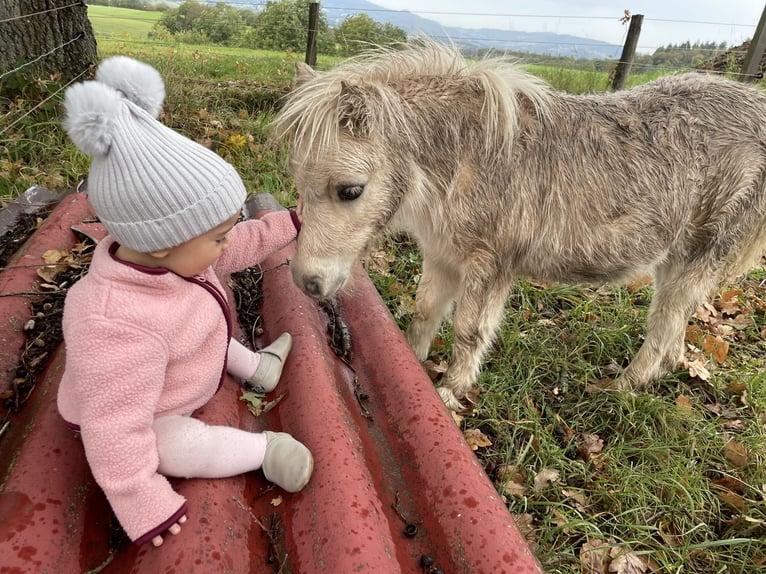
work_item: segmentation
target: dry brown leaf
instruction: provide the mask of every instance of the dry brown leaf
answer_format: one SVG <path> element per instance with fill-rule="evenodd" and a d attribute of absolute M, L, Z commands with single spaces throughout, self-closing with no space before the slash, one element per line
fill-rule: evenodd
<path fill-rule="evenodd" d="M 741 289 L 730 289 L 723 292 L 718 301 L 718 307 L 722 313 L 732 316 L 742 312 L 742 308 L 738 299 L 739 294 L 740 295 L 744 293 Z"/>
<path fill-rule="evenodd" d="M 522 499 L 523 497 L 527 495 L 527 490 L 526 486 L 522 483 L 515 480 L 520 477 L 517 475 L 512 479 L 501 485 L 501 491 L 505 494 L 513 497 L 518 500 Z"/>
<path fill-rule="evenodd" d="M 734 381 L 730 381 L 724 389 L 724 393 L 730 396 L 732 396 L 743 393 L 747 388 L 746 384 L 744 383 Z"/>
<path fill-rule="evenodd" d="M 67 266 L 76 263 L 70 251 L 61 249 L 52 249 L 44 252 L 41 257 L 46 265 L 42 266 L 37 269 L 37 275 L 47 283 L 54 283 L 55 277 L 61 272 L 65 270 Z"/>
<path fill-rule="evenodd" d="M 717 497 L 739 511 L 743 511 L 745 508 L 745 503 L 743 498 L 739 495 L 730 491 L 720 491 L 715 493 Z"/>
<path fill-rule="evenodd" d="M 524 537 L 528 542 L 536 540 L 534 527 L 535 519 L 531 514 L 525 513 L 521 514 L 512 514 L 512 517 L 517 526 Z"/>
<path fill-rule="evenodd" d="M 583 460 L 588 461 L 592 460 L 597 455 L 601 453 L 604 445 L 604 441 L 598 435 L 590 433 L 581 433 L 578 448 L 578 453 Z"/>
<path fill-rule="evenodd" d="M 587 507 L 587 504 L 585 496 L 581 491 L 566 489 L 562 489 L 562 494 L 574 502 L 574 507 L 580 511 L 585 511 Z"/>
<path fill-rule="evenodd" d="M 694 360 L 686 362 L 684 366 L 688 369 L 689 374 L 692 378 L 696 377 L 703 381 L 709 381 L 711 376 L 709 371 L 706 367 L 704 362 L 699 359 L 694 359 Z"/>
<path fill-rule="evenodd" d="M 744 445 L 733 439 L 730 439 L 724 447 L 724 455 L 726 459 L 736 467 L 743 467 L 747 465 L 748 459 L 748 452 Z"/>
<path fill-rule="evenodd" d="M 663 541 L 667 546 L 675 548 L 682 546 L 683 540 L 677 533 L 673 527 L 673 524 L 664 520 L 659 523 L 659 532 Z M 673 528 L 673 532 L 669 531 Z"/>
<path fill-rule="evenodd" d="M 580 560 L 581 570 L 583 574 L 608 574 L 609 554 L 609 548 L 604 541 L 596 538 L 590 538 L 581 547 L 579 556 Z"/>
<path fill-rule="evenodd" d="M 482 433 L 479 429 L 468 429 L 464 431 L 464 436 L 471 449 L 475 451 L 479 448 L 491 446 L 492 443 L 487 436 Z"/>
<path fill-rule="evenodd" d="M 741 314 L 731 319 L 724 320 L 725 325 L 729 325 L 737 330 L 745 330 L 753 325 L 753 318 L 749 315 L 745 314 Z"/>
<path fill-rule="evenodd" d="M 434 363 L 431 359 L 427 359 L 423 362 L 423 366 L 425 370 L 432 382 L 436 381 L 447 371 L 448 365 L 444 360 L 440 361 L 438 364 Z"/>
<path fill-rule="evenodd" d="M 715 308 L 710 303 L 706 302 L 698 308 L 694 314 L 695 318 L 704 323 L 709 323 L 714 322 L 718 314 Z"/>
<path fill-rule="evenodd" d="M 693 345 L 697 345 L 705 336 L 705 331 L 697 324 L 692 324 L 687 326 L 685 333 L 685 340 Z"/>
<path fill-rule="evenodd" d="M 614 547 L 610 553 L 613 558 L 609 566 L 608 572 L 616 574 L 643 574 L 647 571 L 647 566 L 643 560 L 633 551 L 624 551 L 623 549 Z"/>
<path fill-rule="evenodd" d="M 723 363 L 727 358 L 729 350 L 729 342 L 722 339 L 722 336 L 707 335 L 701 343 L 702 349 L 718 363 Z"/>
<path fill-rule="evenodd" d="M 560 472 L 557 470 L 548 468 L 544 468 L 539 472 L 538 472 L 534 479 L 534 486 L 535 490 L 540 491 L 545 489 L 560 478 Z"/>
<path fill-rule="evenodd" d="M 693 411 L 693 405 L 692 401 L 690 397 L 686 395 L 679 395 L 675 400 L 675 404 L 681 409 L 685 411 Z"/>

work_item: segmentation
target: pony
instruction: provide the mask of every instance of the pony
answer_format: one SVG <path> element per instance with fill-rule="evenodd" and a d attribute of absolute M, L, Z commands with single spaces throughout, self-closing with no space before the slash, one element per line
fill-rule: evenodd
<path fill-rule="evenodd" d="M 756 87 L 696 72 L 661 78 L 630 90 L 582 95 L 562 93 L 498 55 L 471 62 L 455 47 L 421 39 L 398 50 L 378 48 L 322 73 L 298 63 L 294 84 L 272 122 L 273 137 L 287 144 L 287 164 L 297 188 L 302 225 L 291 267 L 294 282 L 316 300 L 331 299 L 348 285 L 352 267 L 384 232 L 406 232 L 415 240 L 422 254 L 422 272 L 406 337 L 416 356 L 425 361 L 438 326 L 452 312 L 454 338 L 450 361 L 438 391 L 448 407 L 458 409 L 479 375 L 482 358 L 494 340 L 508 294 L 518 278 L 549 282 L 619 282 L 650 274 L 654 292 L 649 309 L 644 342 L 616 380 L 616 388 L 637 391 L 678 365 L 684 357 L 684 331 L 690 315 L 719 284 L 749 269 L 760 259 L 766 239 L 766 95 Z"/>

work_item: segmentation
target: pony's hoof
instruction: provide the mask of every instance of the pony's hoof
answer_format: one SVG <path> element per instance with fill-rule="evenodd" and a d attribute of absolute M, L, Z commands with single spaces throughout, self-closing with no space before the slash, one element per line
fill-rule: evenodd
<path fill-rule="evenodd" d="M 615 382 L 614 389 L 618 391 L 626 394 L 632 396 L 637 396 L 641 393 L 637 392 L 645 385 L 638 385 L 633 382 L 628 378 L 624 376 L 619 376 Z"/>
<path fill-rule="evenodd" d="M 448 409 L 458 412 L 462 411 L 465 407 L 456 396 L 452 390 L 446 387 L 439 387 L 437 390 L 442 400 Z"/>

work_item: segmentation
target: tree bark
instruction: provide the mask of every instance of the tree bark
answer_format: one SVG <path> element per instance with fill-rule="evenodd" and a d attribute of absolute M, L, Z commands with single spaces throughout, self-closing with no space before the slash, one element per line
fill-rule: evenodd
<path fill-rule="evenodd" d="M 60 75 L 60 81 L 68 81 L 80 75 L 96 61 L 96 42 L 87 13 L 87 7 L 82 0 L 1 0 L 0 5 L 0 75 L 21 67 L 20 73 L 32 72 L 37 75 L 54 76 Z"/>

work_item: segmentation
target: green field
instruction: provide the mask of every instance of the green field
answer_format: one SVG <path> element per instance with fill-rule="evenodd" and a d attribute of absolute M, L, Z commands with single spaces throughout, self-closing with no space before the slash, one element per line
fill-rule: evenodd
<path fill-rule="evenodd" d="M 154 25 L 160 18 L 162 13 L 158 11 L 143 11 L 94 5 L 88 5 L 88 16 L 94 29 L 94 33 L 98 39 L 104 38 L 142 41 L 148 39 L 148 34 Z"/>

